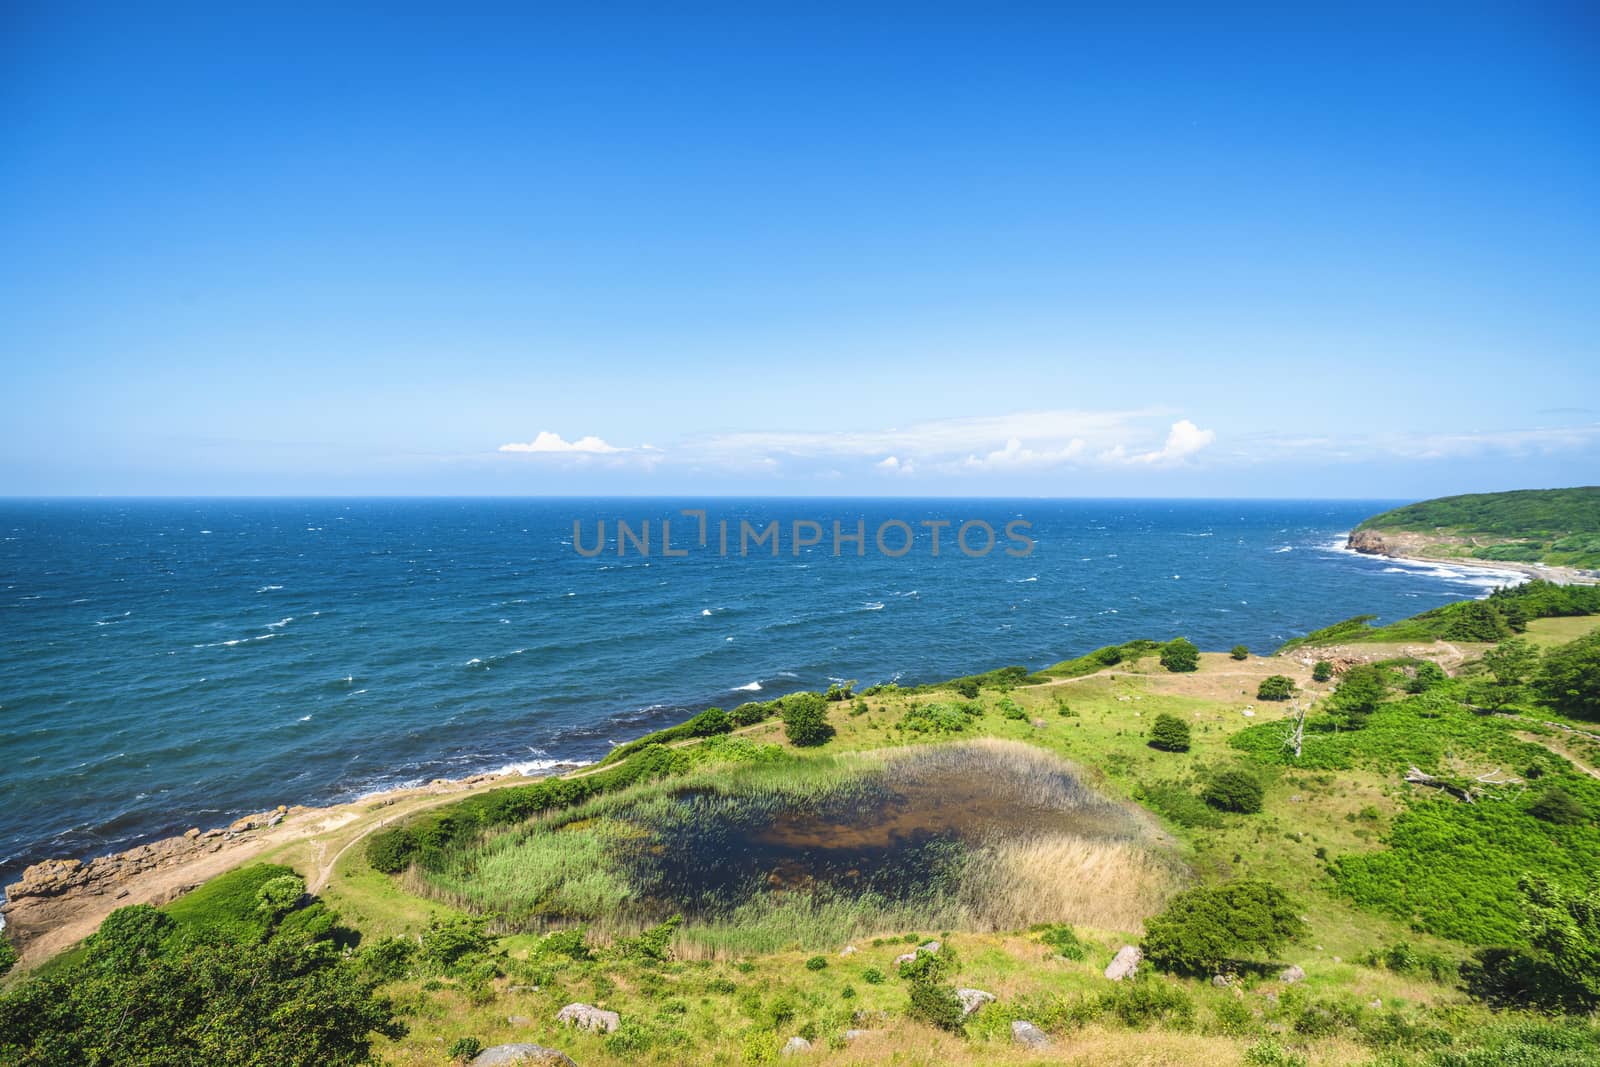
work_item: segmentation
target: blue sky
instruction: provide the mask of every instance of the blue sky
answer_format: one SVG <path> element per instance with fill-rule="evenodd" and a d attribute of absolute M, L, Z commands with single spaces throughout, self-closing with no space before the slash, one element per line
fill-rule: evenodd
<path fill-rule="evenodd" d="M 967 5 L 682 7 L 571 17 L 572 6 L 331 5 L 222 16 L 202 7 L 10 3 L 0 15 L 0 395 L 0 494 L 285 494 L 664 493 L 1423 497 L 1452 492 L 1600 482 L 1600 16 L 1579 4 L 1449 5 L 1449 15 L 1388 7 Z"/>

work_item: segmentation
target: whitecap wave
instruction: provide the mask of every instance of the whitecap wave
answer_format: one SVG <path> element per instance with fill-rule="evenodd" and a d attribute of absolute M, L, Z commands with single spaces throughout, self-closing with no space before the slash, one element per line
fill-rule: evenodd
<path fill-rule="evenodd" d="M 732 691 L 756 692 L 761 691 L 763 687 L 759 681 L 753 681 L 745 685 L 732 687 Z"/>

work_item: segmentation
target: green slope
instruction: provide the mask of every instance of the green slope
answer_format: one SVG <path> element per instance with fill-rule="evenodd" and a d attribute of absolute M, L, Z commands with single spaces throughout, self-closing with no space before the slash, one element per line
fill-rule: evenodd
<path fill-rule="evenodd" d="M 1444 497 L 1401 507 L 1365 520 L 1356 531 L 1416 533 L 1438 538 L 1439 555 L 1462 555 L 1480 559 L 1544 563 L 1585 568 L 1600 568 L 1600 486 L 1516 491 Z"/>

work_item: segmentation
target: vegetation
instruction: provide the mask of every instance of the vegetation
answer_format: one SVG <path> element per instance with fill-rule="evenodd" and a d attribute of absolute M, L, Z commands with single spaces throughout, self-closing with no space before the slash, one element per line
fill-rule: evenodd
<path fill-rule="evenodd" d="M 1565 489 L 1527 490 L 1446 497 L 1406 506 L 1366 519 L 1356 530 L 1407 531 L 1449 536 L 1465 542 L 1458 553 L 1489 560 L 1537 561 L 1580 567 L 1600 567 L 1600 486 Z M 1494 539 L 1492 544 L 1481 544 L 1486 539 Z"/>
<path fill-rule="evenodd" d="M 1199 649 L 1186 638 L 1180 637 L 1167 643 L 1162 649 L 1160 655 L 1160 662 L 1169 672 L 1191 672 L 1197 670 L 1199 665 Z"/>
<path fill-rule="evenodd" d="M 1294 904 L 1280 888 L 1262 881 L 1240 881 L 1218 886 L 1194 888 L 1171 899 L 1165 910 L 1148 921 L 1142 950 L 1155 966 L 1182 974 L 1207 975 L 1234 969 L 1280 950 L 1303 937 L 1306 929 Z"/>
<path fill-rule="evenodd" d="M 1256 696 L 1258 700 L 1271 701 L 1288 701 L 1298 690 L 1293 679 L 1284 675 L 1276 674 L 1263 679 L 1258 687 Z"/>
<path fill-rule="evenodd" d="M 1241 644 L 1233 646 L 1230 652 L 1231 658 L 1236 661 L 1246 661 L 1249 657 L 1249 650 L 1247 646 Z"/>
<path fill-rule="evenodd" d="M 835 730 L 828 720 L 827 700 L 814 693 L 800 693 L 785 699 L 783 703 L 782 717 L 787 738 L 791 744 L 802 747 L 813 747 L 827 743 L 834 736 Z"/>
<path fill-rule="evenodd" d="M 1319 660 L 1313 665 L 1312 676 L 1313 681 L 1320 683 L 1329 681 L 1333 675 L 1333 668 L 1331 663 L 1326 660 Z"/>
<path fill-rule="evenodd" d="M 1559 711 L 1577 718 L 1600 720 L 1600 630 L 1547 653 L 1539 670 L 1534 684 L 1540 695 Z"/>
<path fill-rule="evenodd" d="M 1241 770 L 1228 770 L 1215 775 L 1203 790 L 1202 799 L 1213 807 L 1223 811 L 1250 814 L 1262 811 L 1264 791 L 1259 780 L 1249 772 Z"/>
<path fill-rule="evenodd" d="M 1191 732 L 1189 724 L 1183 720 L 1171 714 L 1162 713 L 1157 715 L 1150 732 L 1149 745 L 1154 748 L 1171 752 L 1187 752 L 1191 745 Z"/>

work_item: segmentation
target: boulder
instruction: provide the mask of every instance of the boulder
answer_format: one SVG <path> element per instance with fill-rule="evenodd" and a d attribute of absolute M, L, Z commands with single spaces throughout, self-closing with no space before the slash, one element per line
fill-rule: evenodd
<path fill-rule="evenodd" d="M 871 1031 L 864 1029 L 851 1028 L 844 1031 L 843 1038 L 847 1043 L 853 1042 L 861 1038 L 869 1035 Z"/>
<path fill-rule="evenodd" d="M 842 957 L 847 957 L 856 954 L 859 950 L 853 945 L 847 945 L 838 953 Z"/>
<path fill-rule="evenodd" d="M 910 953 L 906 953 L 896 957 L 894 961 L 894 966 L 898 968 L 901 965 L 912 962 L 917 958 L 917 953 L 914 952 Z"/>
<path fill-rule="evenodd" d="M 560 1051 L 535 1044 L 523 1043 L 513 1043 L 486 1048 L 470 1061 L 469 1067 L 577 1067 L 573 1060 Z"/>
<path fill-rule="evenodd" d="M 565 1006 L 556 1015 L 557 1022 L 595 1032 L 608 1033 L 615 1031 L 620 1026 L 620 1015 L 616 1012 L 602 1009 L 582 1003 L 573 1003 Z"/>
<path fill-rule="evenodd" d="M 917 953 L 938 953 L 942 946 L 938 940 L 930 940 L 930 941 L 917 947 Z"/>
<path fill-rule="evenodd" d="M 995 1001 L 995 996 L 985 991 L 969 988 L 958 988 L 955 993 L 962 1006 L 963 1016 L 969 1016 L 984 1005 Z"/>
<path fill-rule="evenodd" d="M 782 1055 L 789 1056 L 809 1052 L 812 1048 L 811 1042 L 797 1035 L 790 1037 L 780 1051 Z"/>
<path fill-rule="evenodd" d="M 1299 965 L 1292 965 L 1279 973 L 1278 977 L 1280 981 L 1287 984 L 1291 984 L 1304 980 L 1306 976 L 1304 971 Z"/>
<path fill-rule="evenodd" d="M 1111 962 L 1104 970 L 1104 977 L 1118 982 L 1135 974 L 1142 959 L 1142 951 L 1136 946 L 1126 945 L 1119 949 Z"/>
<path fill-rule="evenodd" d="M 1021 1020 L 1016 1020 L 1011 1023 L 1011 1029 L 1013 1042 L 1031 1049 L 1042 1049 L 1050 1047 L 1051 1041 L 1045 1033 L 1029 1021 Z"/>
<path fill-rule="evenodd" d="M 1232 984 L 1232 980 L 1231 976 L 1223 974 L 1218 974 L 1212 978 L 1211 983 L 1214 987 L 1225 988 Z"/>

